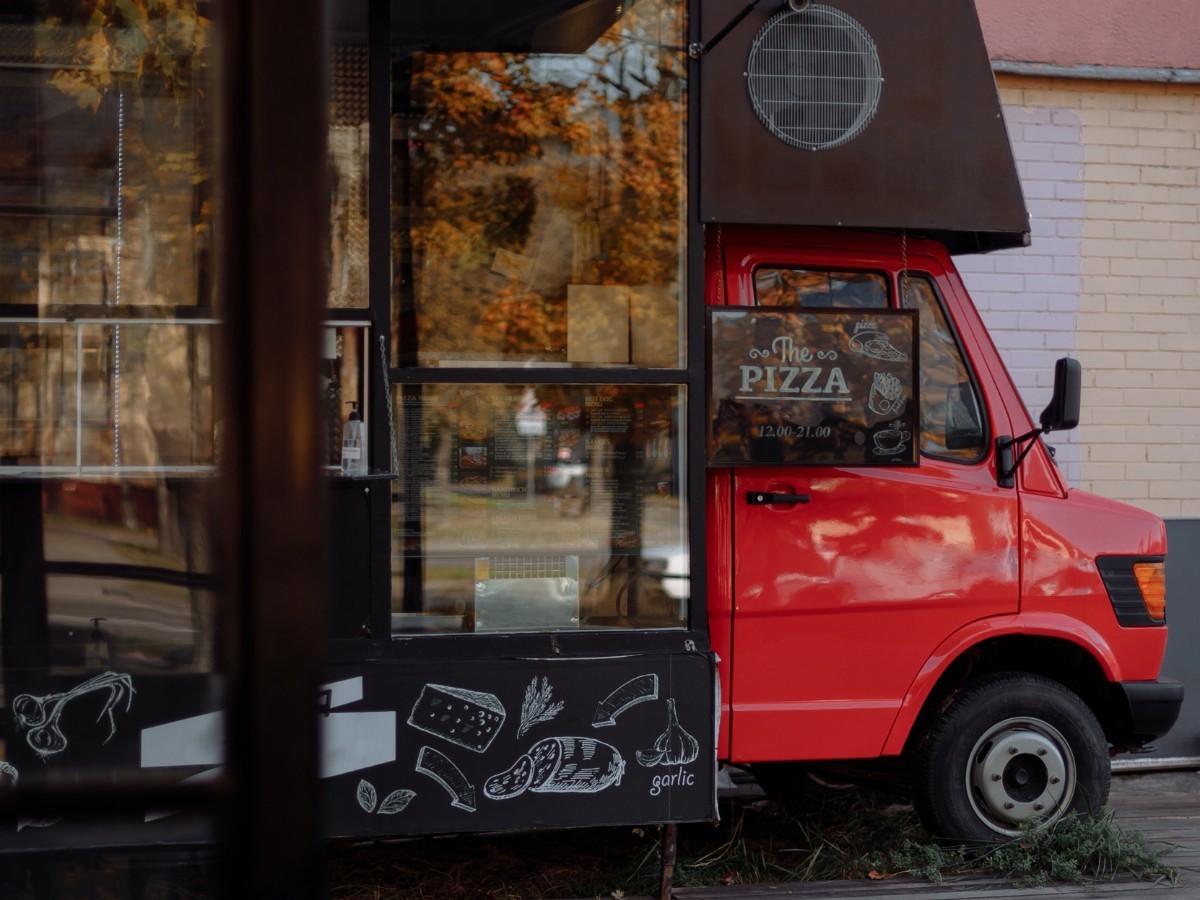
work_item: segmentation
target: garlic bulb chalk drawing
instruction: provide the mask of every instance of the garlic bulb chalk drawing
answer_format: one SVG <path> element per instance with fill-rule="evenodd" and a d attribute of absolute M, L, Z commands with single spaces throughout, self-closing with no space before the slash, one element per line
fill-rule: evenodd
<path fill-rule="evenodd" d="M 686 765 L 694 761 L 699 756 L 699 742 L 679 725 L 674 701 L 672 697 L 666 701 L 668 706 L 668 724 L 666 729 L 656 740 L 652 749 L 637 752 L 636 756 L 640 764 L 645 767 Z"/>

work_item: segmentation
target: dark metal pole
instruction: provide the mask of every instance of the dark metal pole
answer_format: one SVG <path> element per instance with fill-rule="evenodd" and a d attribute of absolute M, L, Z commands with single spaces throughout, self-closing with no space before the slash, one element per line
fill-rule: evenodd
<path fill-rule="evenodd" d="M 223 480 L 220 523 L 222 557 L 221 658 L 228 681 L 227 751 L 234 793 L 225 825 L 223 892 L 229 896 L 322 897 L 316 694 L 320 676 L 324 573 L 324 494 L 319 474 L 322 429 L 316 365 L 327 286 L 328 227 L 327 152 L 328 39 L 325 0 L 260 0 L 220 3 L 219 302 L 226 326 L 220 352 Z"/>
<path fill-rule="evenodd" d="M 677 824 L 671 823 L 665 825 L 663 831 L 662 864 L 660 895 L 660 900 L 670 900 L 673 887 L 673 877 L 676 860 L 677 848 Z"/>

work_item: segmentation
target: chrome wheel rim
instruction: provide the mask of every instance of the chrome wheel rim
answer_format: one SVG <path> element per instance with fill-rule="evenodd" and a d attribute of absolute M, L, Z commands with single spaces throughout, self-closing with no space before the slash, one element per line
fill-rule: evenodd
<path fill-rule="evenodd" d="M 1031 820 L 1041 820 L 1048 824 L 1060 818 L 1070 805 L 1077 783 L 1076 763 L 1068 742 L 1058 730 L 1044 721 L 1029 717 L 1009 718 L 992 726 L 981 736 L 972 749 L 966 773 L 966 787 L 971 804 L 977 816 L 993 831 L 1010 836 L 1018 834 L 1022 824 Z"/>

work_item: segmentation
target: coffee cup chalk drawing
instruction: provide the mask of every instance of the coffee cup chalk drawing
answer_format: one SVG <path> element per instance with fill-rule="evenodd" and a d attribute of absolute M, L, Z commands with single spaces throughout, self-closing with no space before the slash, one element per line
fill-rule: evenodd
<path fill-rule="evenodd" d="M 875 433 L 873 437 L 874 445 L 873 451 L 878 455 L 889 456 L 904 453 L 908 448 L 908 442 L 912 433 L 902 428 L 900 421 L 893 421 L 889 426 Z"/>

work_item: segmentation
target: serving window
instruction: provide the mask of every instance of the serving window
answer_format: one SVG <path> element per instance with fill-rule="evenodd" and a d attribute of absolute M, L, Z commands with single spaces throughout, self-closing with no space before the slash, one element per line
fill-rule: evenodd
<path fill-rule="evenodd" d="M 395 12 L 392 43 L 391 402 L 398 477 L 392 504 L 391 630 L 393 634 L 562 632 L 686 628 L 690 592 L 685 438 L 689 379 L 686 367 L 686 54 L 685 5 L 677 0 L 648 0 L 616 9 L 607 31 L 597 16 L 573 28 L 523 30 L 464 20 L 447 31 L 413 9 Z"/>
<path fill-rule="evenodd" d="M 428 384 L 405 387 L 396 400 L 400 462 L 400 501 L 395 505 L 392 626 L 395 633 L 683 628 L 689 591 L 681 427 L 685 389 L 669 385 Z"/>

